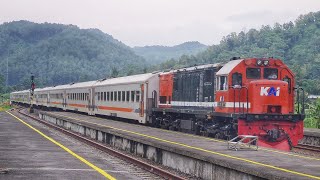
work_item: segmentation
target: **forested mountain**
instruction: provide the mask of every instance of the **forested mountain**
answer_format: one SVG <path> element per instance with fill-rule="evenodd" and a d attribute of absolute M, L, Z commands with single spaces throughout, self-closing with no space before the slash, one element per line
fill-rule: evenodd
<path fill-rule="evenodd" d="M 1 79 L 6 78 L 6 63 L 8 60 L 9 78 L 9 85 L 29 86 L 29 82 L 30 74 L 33 73 L 36 77 L 37 83 L 41 85 L 54 85 L 80 81 L 92 80 L 102 78 L 109 76 L 124 75 L 144 72 L 145 60 L 141 57 L 136 55 L 131 48 L 125 45 L 111 36 L 96 29 L 81 29 L 72 25 L 50 24 L 49 23 L 39 24 L 26 21 L 18 21 L 16 22 L 5 23 L 0 25 L 0 71 Z"/>
<path fill-rule="evenodd" d="M 157 45 L 153 46 L 135 47 L 133 49 L 136 54 L 141 56 L 145 58 L 148 63 L 153 64 L 158 64 L 167 60 L 174 58 L 178 58 L 183 55 L 194 55 L 200 52 L 206 50 L 207 46 L 196 41 L 189 41 L 191 42 L 187 42 L 174 46 L 161 46 Z"/>
<path fill-rule="evenodd" d="M 248 32 L 232 33 L 224 37 L 218 45 L 212 45 L 205 51 L 196 55 L 186 56 L 185 55 L 176 60 L 170 60 L 159 65 L 154 69 L 165 69 L 183 67 L 198 64 L 213 63 L 218 62 L 227 61 L 232 57 L 274 57 L 282 59 L 296 74 L 299 85 L 303 86 L 308 93 L 316 94 L 320 94 L 320 10 L 319 12 L 302 15 L 295 20 L 295 22 L 290 22 L 283 24 L 276 23 L 273 27 L 269 26 L 262 26 L 260 30 L 254 29 L 250 29 Z"/>

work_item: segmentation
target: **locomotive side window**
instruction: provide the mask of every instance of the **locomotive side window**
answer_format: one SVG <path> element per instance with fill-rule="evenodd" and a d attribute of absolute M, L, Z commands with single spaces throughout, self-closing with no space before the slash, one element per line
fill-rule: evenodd
<path fill-rule="evenodd" d="M 287 82 L 288 84 L 288 91 L 290 95 L 291 93 L 291 78 L 290 78 L 287 76 L 286 75 L 283 79 L 283 81 Z"/>
<path fill-rule="evenodd" d="M 261 69 L 259 68 L 247 68 L 246 71 L 246 75 L 247 79 L 260 79 L 261 77 Z"/>
<path fill-rule="evenodd" d="M 227 80 L 227 76 L 220 76 L 216 79 L 218 79 L 217 88 L 219 90 L 227 90 L 228 84 Z"/>
<path fill-rule="evenodd" d="M 278 69 L 274 68 L 264 68 L 264 78 L 267 79 L 278 79 Z"/>
<path fill-rule="evenodd" d="M 242 84 L 242 74 L 240 73 L 236 73 L 238 72 L 232 74 L 232 86 L 239 85 L 241 86 Z"/>

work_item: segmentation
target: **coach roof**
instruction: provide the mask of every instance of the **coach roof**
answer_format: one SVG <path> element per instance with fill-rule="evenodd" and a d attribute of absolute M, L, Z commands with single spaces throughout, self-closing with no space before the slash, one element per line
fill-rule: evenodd
<path fill-rule="evenodd" d="M 128 84 L 143 83 L 147 81 L 151 78 L 155 76 L 158 76 L 158 73 L 148 73 L 144 74 L 141 74 L 129 76 L 120 77 L 108 79 L 102 80 L 98 80 L 96 84 L 94 86 L 114 85 L 121 84 Z"/>

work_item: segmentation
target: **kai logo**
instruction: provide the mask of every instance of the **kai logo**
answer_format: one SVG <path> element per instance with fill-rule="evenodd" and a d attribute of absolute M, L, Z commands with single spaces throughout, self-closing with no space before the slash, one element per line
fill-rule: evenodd
<path fill-rule="evenodd" d="M 263 96 L 279 96 L 280 94 L 280 87 L 274 88 L 276 87 L 261 87 L 260 95 Z"/>

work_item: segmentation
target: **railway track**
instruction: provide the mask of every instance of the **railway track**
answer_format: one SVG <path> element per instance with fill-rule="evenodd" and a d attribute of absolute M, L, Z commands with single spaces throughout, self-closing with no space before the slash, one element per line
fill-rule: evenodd
<path fill-rule="evenodd" d="M 320 153 L 320 147 L 316 146 L 314 146 L 303 144 L 299 144 L 293 148 L 301 150 L 303 150 L 315 153 Z"/>
<path fill-rule="evenodd" d="M 111 148 L 103 145 L 93 140 L 87 138 L 80 135 L 67 130 L 60 127 L 47 122 L 40 119 L 24 112 L 23 113 L 23 109 L 19 108 L 18 113 L 22 115 L 37 121 L 47 126 L 55 129 L 61 132 L 85 143 L 100 150 L 119 158 L 125 161 L 135 165 L 147 171 L 157 175 L 165 179 L 174 180 L 185 180 L 186 178 L 179 176 L 161 168 L 147 163 L 147 162 L 142 161 L 133 157 L 118 151 Z"/>

